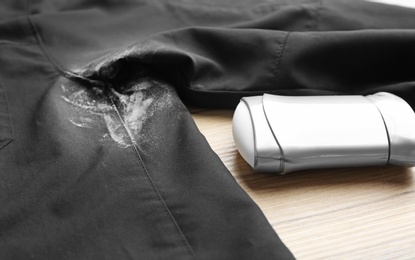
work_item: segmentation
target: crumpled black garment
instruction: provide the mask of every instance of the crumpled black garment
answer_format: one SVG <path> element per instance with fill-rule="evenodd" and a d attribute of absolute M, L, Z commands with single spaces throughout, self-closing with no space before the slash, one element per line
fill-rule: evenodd
<path fill-rule="evenodd" d="M 9 0 L 0 4 L 0 259 L 292 259 L 292 255 L 283 244 L 256 205 L 238 185 L 199 132 L 182 101 L 198 106 L 217 108 L 233 108 L 242 96 L 269 93 L 293 95 L 366 94 L 387 90 L 402 97 L 415 108 L 413 67 L 415 35 L 415 12 L 411 9 L 357 1 L 331 1 L 234 0 L 127 1 L 60 0 L 15 1 Z"/>

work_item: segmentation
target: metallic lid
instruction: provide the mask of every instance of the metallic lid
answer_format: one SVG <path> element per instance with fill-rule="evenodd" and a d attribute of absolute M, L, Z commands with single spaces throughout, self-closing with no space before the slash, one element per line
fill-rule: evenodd
<path fill-rule="evenodd" d="M 261 96 L 243 98 L 235 111 L 233 126 L 233 132 L 236 145 L 242 156 L 256 171 L 270 171 L 283 173 L 305 169 L 331 167 L 357 166 L 394 164 L 407 165 L 415 165 L 415 115 L 411 108 L 403 99 L 388 93 L 379 93 L 369 96 L 305 96 L 295 97 L 271 95 L 265 94 Z"/>
<path fill-rule="evenodd" d="M 366 97 L 376 105 L 380 112 L 384 120 L 389 139 L 389 145 L 390 149 L 389 156 L 389 163 L 396 165 L 411 166 L 415 165 L 415 114 L 411 107 L 401 98 L 392 94 L 384 92 L 380 92 Z"/>
<path fill-rule="evenodd" d="M 235 111 L 233 121 L 233 135 L 237 148 L 242 156 L 253 169 L 260 171 L 268 171 L 272 169 L 275 171 L 282 171 L 283 165 L 281 150 L 269 126 L 263 110 L 262 100 L 262 96 L 243 98 Z"/>

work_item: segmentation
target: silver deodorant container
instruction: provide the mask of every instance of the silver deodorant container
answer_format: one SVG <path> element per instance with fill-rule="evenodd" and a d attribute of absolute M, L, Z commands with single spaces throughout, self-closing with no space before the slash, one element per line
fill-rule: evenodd
<path fill-rule="evenodd" d="M 265 94 L 262 96 L 246 97 L 242 99 L 235 111 L 233 119 L 233 135 L 237 148 L 244 159 L 257 171 L 269 171 L 283 173 L 307 169 L 361 166 L 395 164 L 393 165 L 415 166 L 415 115 L 411 107 L 401 98 L 389 93 L 381 92 L 373 95 L 361 96 L 283 96 Z"/>

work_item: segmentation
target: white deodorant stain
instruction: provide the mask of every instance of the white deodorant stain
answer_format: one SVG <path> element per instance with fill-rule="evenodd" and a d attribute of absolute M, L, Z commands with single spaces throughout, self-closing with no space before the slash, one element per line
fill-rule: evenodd
<path fill-rule="evenodd" d="M 153 116 L 156 111 L 173 106 L 172 88 L 162 83 L 152 80 L 144 80 L 130 86 L 127 94 L 119 93 L 114 90 L 111 93 L 116 102 L 112 103 L 111 99 L 99 88 L 87 88 L 80 86 L 67 84 L 61 86 L 63 94 L 61 96 L 64 101 L 74 107 L 76 112 L 71 115 L 67 120 L 77 127 L 91 129 L 100 129 L 104 124 L 106 132 L 102 134 L 101 141 L 114 141 L 120 148 L 126 148 L 133 145 L 133 142 L 141 142 L 146 141 L 146 135 L 142 133 L 144 127 L 148 119 Z"/>

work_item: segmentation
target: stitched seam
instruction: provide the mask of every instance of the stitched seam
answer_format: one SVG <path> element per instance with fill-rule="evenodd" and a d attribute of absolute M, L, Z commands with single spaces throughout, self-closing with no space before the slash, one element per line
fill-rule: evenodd
<path fill-rule="evenodd" d="M 318 27 L 320 20 L 322 12 L 323 5 L 322 0 L 319 0 L 318 3 L 318 4 L 315 17 L 315 22 L 314 29 L 317 30 L 318 28 Z"/>
<path fill-rule="evenodd" d="M 10 109 L 7 95 L 5 87 L 0 82 L 0 88 L 2 89 L 1 91 L 3 92 L 4 96 L 6 110 L 5 112 L 8 118 L 8 125 L 10 128 L 10 136 L 5 137 L 4 141 L 8 141 L 1 145 L 0 146 L 0 150 L 7 146 L 9 144 L 14 140 L 14 132 L 12 123 L 11 118 Z"/>
<path fill-rule="evenodd" d="M 282 45 L 281 50 L 277 58 L 275 69 L 275 74 L 276 82 L 278 79 L 279 71 L 283 54 L 284 53 L 286 44 L 287 44 L 288 38 L 290 36 L 291 32 L 288 32 L 285 37 Z"/>
<path fill-rule="evenodd" d="M 148 179 L 155 193 L 157 198 L 162 205 L 164 211 L 170 219 L 174 225 L 176 229 L 177 235 L 181 241 L 185 244 L 186 248 L 190 254 L 197 258 L 194 251 L 185 237 L 178 224 L 171 213 L 157 188 L 147 170 L 131 133 L 125 124 L 113 99 L 111 96 L 109 96 L 112 106 L 126 131 L 133 145 L 135 152 Z M 50 55 L 30 14 L 29 7 L 29 0 L 26 0 L 26 16 L 28 20 L 29 24 L 39 46 L 42 52 L 48 61 L 64 76 L 68 78 L 73 80 L 82 81 L 97 85 L 102 85 L 106 86 L 105 82 L 90 79 L 74 72 L 65 69 L 56 61 Z"/>
<path fill-rule="evenodd" d="M 133 145 L 134 150 L 137 157 L 139 161 L 141 166 L 145 173 L 145 175 L 154 191 L 158 200 L 162 205 L 164 211 L 174 225 L 176 229 L 176 233 L 179 238 L 185 246 L 190 254 L 197 258 L 196 254 L 183 233 L 168 207 L 157 188 L 147 169 L 136 144 L 136 142 L 133 136 L 126 125 L 118 109 L 112 96 L 108 95 L 112 106 L 127 133 L 128 136 Z"/>
<path fill-rule="evenodd" d="M 260 7 L 265 6 L 265 7 L 284 6 L 289 5 L 289 3 L 270 3 L 266 2 L 245 6 L 247 5 L 222 5 L 214 4 L 198 3 L 188 2 L 178 1 L 180 2 L 172 3 L 164 2 L 161 4 L 165 4 L 165 3 L 177 6 L 183 5 L 182 6 L 200 7 L 207 8 L 212 8 L 219 9 L 217 8 L 228 10 L 232 10 L 250 8 Z M 303 0 L 305 1 L 298 2 L 301 4 L 306 4 L 308 0 Z"/>
<path fill-rule="evenodd" d="M 336 91 L 325 89 L 321 89 L 301 88 L 282 88 L 274 89 L 254 90 L 234 91 L 214 90 L 203 90 L 191 88 L 190 91 L 195 92 L 203 93 L 220 94 L 245 94 L 249 95 L 251 94 L 255 94 L 272 93 L 278 93 L 282 91 L 300 91 L 304 90 L 311 91 L 319 91 L 330 93 L 343 93 L 340 91 Z"/>
<path fill-rule="evenodd" d="M 71 71 L 64 68 L 54 59 L 52 57 L 46 47 L 37 27 L 30 14 L 29 5 L 29 1 L 31 0 L 26 0 L 26 16 L 30 27 L 41 50 L 46 59 L 65 77 L 71 79 L 78 81 L 86 82 L 90 84 L 101 85 L 104 83 L 96 80 L 93 80 L 83 76 L 82 75 Z"/>
<path fill-rule="evenodd" d="M 58 70 L 63 74 L 66 74 L 66 71 L 53 59 L 51 57 L 46 49 L 46 47 L 34 22 L 30 15 L 29 2 L 31 0 L 26 0 L 26 16 L 28 20 L 31 29 L 40 48 L 42 52 L 48 61 Z"/>

